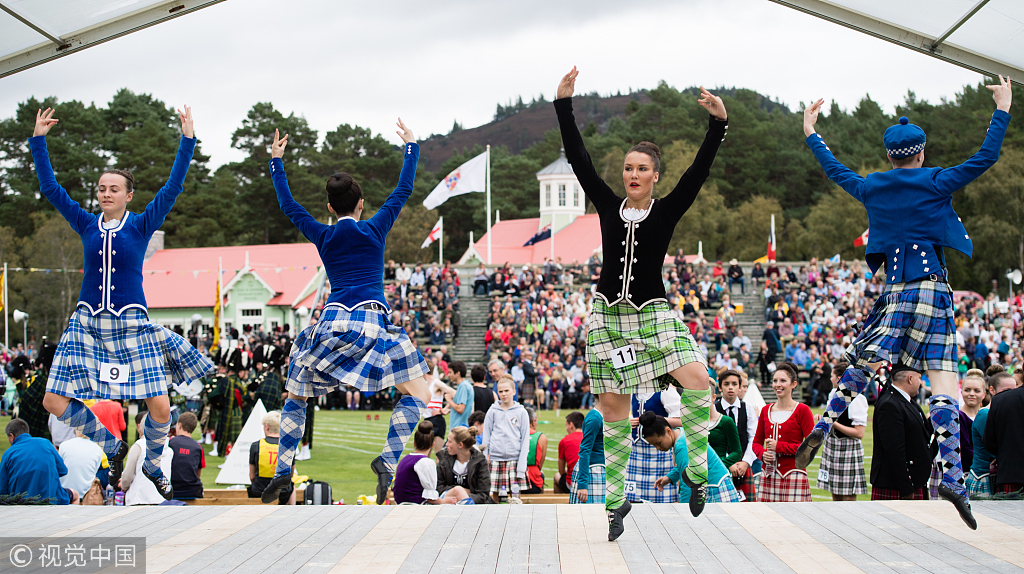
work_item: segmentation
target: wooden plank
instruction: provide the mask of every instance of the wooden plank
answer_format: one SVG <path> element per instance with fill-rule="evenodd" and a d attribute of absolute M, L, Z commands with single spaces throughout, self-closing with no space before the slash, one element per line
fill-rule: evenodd
<path fill-rule="evenodd" d="M 579 505 L 589 548 L 596 572 L 602 574 L 628 574 L 629 570 L 619 544 L 607 541 L 607 516 L 602 505 Z"/>
<path fill-rule="evenodd" d="M 747 530 L 727 513 L 723 509 L 732 504 L 715 504 L 707 506 L 701 516 L 705 518 L 727 538 L 735 551 L 728 567 L 732 571 L 744 573 L 754 571 L 759 571 L 770 574 L 789 574 L 794 572 L 775 555 L 754 538 Z"/>
<path fill-rule="evenodd" d="M 271 517 L 276 521 L 284 519 L 284 524 L 274 524 L 265 530 L 272 534 L 270 540 L 262 546 L 256 546 L 250 554 L 232 562 L 232 572 L 248 573 L 273 570 L 267 566 L 275 563 L 294 548 L 320 529 L 324 523 L 329 521 L 328 516 L 336 515 L 338 510 L 329 506 L 300 506 L 292 516 Z M 264 525 L 271 519 L 267 518 L 259 524 Z M 260 539 L 266 540 L 265 536 Z"/>
<path fill-rule="evenodd" d="M 820 543 L 824 544 L 848 561 L 866 572 L 891 573 L 907 570 L 902 567 L 895 570 L 889 566 L 902 566 L 904 562 L 902 556 L 892 550 L 889 546 L 880 544 L 860 533 L 852 523 L 859 520 L 848 514 L 843 515 L 840 507 L 837 517 L 824 512 L 828 505 L 842 503 L 814 503 L 813 505 L 799 504 L 780 504 L 773 507 L 777 512 Z"/>
<path fill-rule="evenodd" d="M 644 525 L 636 523 L 632 510 L 624 519 L 624 532 L 615 542 L 623 556 L 630 571 L 635 573 L 654 574 L 663 572 L 654 557 L 649 548 L 643 532 Z M 602 531 L 605 541 L 607 538 L 607 517 L 605 517 L 605 526 Z"/>
<path fill-rule="evenodd" d="M 699 518 L 694 518 L 689 511 L 689 507 L 677 504 L 657 504 L 651 506 L 654 515 L 667 534 L 671 543 L 675 545 L 688 562 L 693 571 L 699 573 L 727 574 L 727 570 L 721 563 L 709 547 L 705 545 L 695 531 L 699 529 L 692 526 L 705 521 Z M 677 509 L 682 510 L 685 514 L 680 513 Z"/>
<path fill-rule="evenodd" d="M 746 529 L 752 535 L 792 569 L 799 574 L 815 574 L 824 571 L 855 574 L 864 572 L 824 545 L 818 542 L 781 516 L 765 503 L 723 504 L 723 509 Z"/>
<path fill-rule="evenodd" d="M 397 506 L 389 513 L 328 572 L 332 574 L 364 572 L 376 574 L 389 574 L 396 573 L 416 542 L 436 515 L 439 509 L 435 504 L 427 506 Z"/>
<path fill-rule="evenodd" d="M 587 538 L 580 509 L 582 505 L 557 505 L 556 510 L 558 550 L 562 574 L 595 574 L 594 564 L 587 542 Z"/>
<path fill-rule="evenodd" d="M 976 532 L 960 524 L 956 524 L 955 534 L 957 539 L 993 557 L 1007 562 L 1019 568 L 1024 568 L 1024 532 L 1011 526 L 982 515 L 976 515 L 979 528 Z M 934 525 L 948 525 L 950 505 L 933 503 L 925 501 L 888 501 L 879 503 L 908 517 L 930 528 Z"/>
<path fill-rule="evenodd" d="M 664 573 L 685 573 L 689 574 L 695 572 L 684 554 L 675 544 L 671 535 L 655 514 L 654 507 L 659 505 L 644 503 L 635 503 L 632 507 L 629 517 L 632 517 L 648 548 Z"/>
<path fill-rule="evenodd" d="M 456 506 L 460 516 L 458 528 L 453 528 L 441 549 L 435 562 L 429 572 L 433 574 L 448 573 L 454 574 L 462 572 L 477 532 L 484 518 L 486 505 Z"/>
<path fill-rule="evenodd" d="M 557 507 L 549 505 L 533 507 L 533 519 L 531 527 L 530 540 L 529 569 L 530 574 L 552 574 L 561 572 L 561 568 L 557 540 L 558 525 L 557 520 Z"/>
<path fill-rule="evenodd" d="M 229 510 L 229 507 L 206 507 L 200 508 L 184 507 L 181 514 L 177 514 L 171 521 L 163 521 L 163 529 L 146 534 L 147 546 L 152 547 L 182 533 L 186 532 L 195 525 L 205 522 Z"/>
<path fill-rule="evenodd" d="M 506 530 L 499 549 L 495 573 L 500 574 L 519 574 L 529 569 L 530 560 L 530 544 L 533 515 L 533 507 L 525 505 L 511 505 L 506 523 Z"/>
<path fill-rule="evenodd" d="M 158 574 L 170 570 L 241 530 L 267 516 L 273 511 L 276 507 L 234 507 L 156 545 L 147 547 L 147 573 Z"/>
<path fill-rule="evenodd" d="M 972 501 L 972 509 L 975 515 L 981 514 L 987 516 L 1014 527 L 1018 529 L 1024 530 L 1024 501 Z"/>
<path fill-rule="evenodd" d="M 400 569 L 403 574 L 427 574 L 430 570 L 453 529 L 457 527 L 460 514 L 455 506 L 449 505 L 442 506 L 427 530 L 420 538 L 405 560 Z"/>
<path fill-rule="evenodd" d="M 287 531 L 300 523 L 299 515 L 310 510 L 306 507 L 288 506 L 273 506 L 274 511 L 208 548 L 192 559 L 188 565 L 181 565 L 170 572 L 179 572 L 183 570 L 190 570 L 197 564 L 201 564 L 199 570 L 206 574 L 225 574 L 235 569 L 237 565 L 250 557 L 261 549 L 274 543 Z M 263 508 L 261 507 L 242 507 L 246 508 Z"/>
<path fill-rule="evenodd" d="M 499 551 L 505 532 L 508 516 L 512 505 L 504 504 L 483 506 L 484 517 L 465 562 L 464 571 L 476 573 L 492 573 L 496 571 Z"/>
<path fill-rule="evenodd" d="M 302 574 L 325 574 L 337 565 L 350 550 L 362 541 L 367 534 L 396 507 L 372 505 L 364 506 L 358 505 L 338 507 L 356 515 L 356 520 L 343 527 L 339 523 L 335 523 L 341 530 L 333 529 L 329 532 L 324 533 L 326 537 L 330 538 L 323 546 L 301 569 Z"/>
<path fill-rule="evenodd" d="M 265 571 L 277 574 L 294 574 L 297 570 L 305 568 L 306 564 L 313 562 L 314 556 L 341 533 L 363 515 L 356 509 L 360 506 L 339 508 L 333 516 L 326 518 L 318 530 L 299 543 L 275 562 L 267 567 Z M 333 567 L 332 563 L 327 568 Z"/>

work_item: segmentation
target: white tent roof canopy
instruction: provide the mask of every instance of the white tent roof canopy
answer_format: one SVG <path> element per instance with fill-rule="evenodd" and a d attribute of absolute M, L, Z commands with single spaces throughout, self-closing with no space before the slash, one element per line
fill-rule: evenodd
<path fill-rule="evenodd" d="M 986 75 L 1011 76 L 1014 81 L 1024 82 L 1024 0 L 770 0 L 777 3 Z"/>
<path fill-rule="evenodd" d="M 222 0 L 0 0 L 0 78 L 13 74 L 40 64 L 218 3 Z"/>

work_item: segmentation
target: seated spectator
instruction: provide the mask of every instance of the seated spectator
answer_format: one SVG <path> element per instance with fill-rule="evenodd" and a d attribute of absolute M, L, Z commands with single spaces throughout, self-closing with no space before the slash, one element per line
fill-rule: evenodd
<path fill-rule="evenodd" d="M 146 440 L 142 431 L 142 422 L 148 413 L 140 412 L 135 416 L 136 428 L 136 436 L 141 437 L 131 447 L 125 460 L 123 472 L 120 483 L 121 490 L 125 492 L 125 506 L 144 505 L 159 505 L 166 501 L 155 485 L 143 472 L 143 466 L 145 459 Z M 173 453 L 167 443 L 165 442 L 160 462 L 160 466 L 163 476 L 169 477 L 171 473 Z"/>
<path fill-rule="evenodd" d="M 60 479 L 69 472 L 62 458 L 49 440 L 33 437 L 29 433 L 28 423 L 19 418 L 11 420 L 6 426 L 5 432 L 11 446 L 5 451 L 0 459 L 0 495 L 21 495 L 48 500 L 53 504 L 63 505 L 77 503 L 79 497 L 78 493 L 62 486 Z"/>
<path fill-rule="evenodd" d="M 270 411 L 261 420 L 265 437 L 259 441 L 251 444 L 249 455 L 249 474 L 251 485 L 247 488 L 248 498 L 260 498 L 276 473 L 280 431 L 280 411 Z M 278 505 L 294 505 L 296 501 L 296 494 L 293 484 L 289 484 L 279 492 Z"/>
<path fill-rule="evenodd" d="M 60 420 L 50 412 L 48 419 L 48 426 L 53 446 L 59 450 L 63 442 L 70 440 L 76 437 L 75 430 Z"/>
<path fill-rule="evenodd" d="M 123 433 L 127 428 L 123 407 L 121 403 L 116 401 L 105 399 L 100 399 L 89 407 L 104 426 L 119 440 L 123 440 Z"/>
<path fill-rule="evenodd" d="M 459 498 L 449 492 L 445 498 L 439 496 L 437 491 L 438 473 L 437 465 L 430 457 L 434 440 L 434 425 L 428 420 L 423 420 L 419 424 L 413 438 L 414 452 L 402 458 L 397 467 L 392 488 L 395 503 L 401 504 L 456 504 Z"/>
<path fill-rule="evenodd" d="M 559 470 L 555 475 L 554 480 L 558 492 L 572 493 L 571 478 L 579 457 L 580 445 L 583 437 L 582 432 L 584 417 L 581 413 L 574 411 L 566 416 L 565 423 L 566 435 L 560 440 L 558 448 L 558 464 Z"/>
<path fill-rule="evenodd" d="M 728 286 L 730 294 L 732 291 L 732 286 L 738 283 L 741 287 L 741 293 L 745 293 L 745 286 L 744 273 L 742 269 L 735 258 L 730 261 L 730 266 L 727 272 L 728 278 Z"/>
<path fill-rule="evenodd" d="M 205 454 L 199 443 L 192 439 L 191 435 L 198 425 L 198 421 L 196 415 L 190 411 L 180 414 L 174 429 L 174 437 L 170 439 L 169 444 L 174 455 L 172 459 L 171 472 L 171 482 L 174 493 L 174 500 L 185 500 L 203 498 L 204 493 L 201 478 L 202 469 L 205 468 Z"/>
<path fill-rule="evenodd" d="M 87 438 L 81 432 L 75 431 L 75 437 L 62 442 L 58 451 L 67 468 L 67 474 L 61 477 L 60 484 L 67 489 L 84 494 L 90 489 L 102 465 L 104 453 L 101 447 Z"/>
<path fill-rule="evenodd" d="M 529 451 L 527 459 L 527 488 L 522 494 L 543 494 L 545 477 L 543 469 L 546 458 L 546 453 L 548 441 L 547 436 L 537 430 L 537 423 L 538 419 L 536 411 L 531 408 L 526 408 L 530 421 L 530 438 Z"/>
<path fill-rule="evenodd" d="M 493 503 L 490 493 L 491 481 L 487 458 L 476 447 L 476 427 L 456 427 L 450 431 L 446 447 L 437 453 L 437 487 L 441 498 L 455 497 L 460 504 L 482 504 Z"/>
<path fill-rule="evenodd" d="M 476 443 L 483 450 L 482 444 L 483 446 L 482 438 L 484 421 L 486 417 L 486 413 L 475 409 L 470 416 L 468 422 L 468 426 L 474 428 L 476 431 Z"/>

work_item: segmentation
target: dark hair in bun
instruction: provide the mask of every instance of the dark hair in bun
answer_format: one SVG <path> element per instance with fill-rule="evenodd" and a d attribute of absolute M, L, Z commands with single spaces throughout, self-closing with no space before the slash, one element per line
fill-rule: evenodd
<path fill-rule="evenodd" d="M 797 371 L 796 366 L 789 362 L 784 362 L 778 365 L 777 370 L 786 373 L 791 382 L 796 381 L 797 379 Z"/>
<path fill-rule="evenodd" d="M 342 216 L 353 213 L 358 205 L 359 200 L 363 197 L 360 185 L 347 173 L 340 172 L 332 175 L 327 181 L 326 188 L 329 203 L 337 215 Z"/>
<path fill-rule="evenodd" d="M 112 174 L 121 176 L 125 179 L 126 185 L 126 193 L 130 193 L 133 192 L 134 186 L 134 176 L 130 171 L 121 169 L 109 168 L 104 170 L 101 175 Z"/>
<path fill-rule="evenodd" d="M 656 414 L 651 411 L 645 411 L 639 419 L 639 425 L 641 425 L 643 437 L 660 436 L 664 435 L 670 427 L 666 418 Z"/>
<path fill-rule="evenodd" d="M 661 152 L 659 147 L 654 143 L 647 141 L 641 141 L 632 147 L 627 153 L 638 152 L 646 154 L 653 160 L 655 172 L 660 172 L 660 168 Z"/>
<path fill-rule="evenodd" d="M 432 448 L 434 440 L 433 427 L 433 423 L 427 420 L 423 420 L 419 424 L 414 435 L 414 446 L 416 450 L 426 450 Z"/>

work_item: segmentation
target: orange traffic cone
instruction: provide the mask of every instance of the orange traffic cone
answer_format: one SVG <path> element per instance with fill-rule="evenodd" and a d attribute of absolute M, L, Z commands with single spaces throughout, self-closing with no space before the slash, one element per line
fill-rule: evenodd
<path fill-rule="evenodd" d="M 374 418 L 375 421 L 379 421 L 379 415 L 375 415 Z"/>
<path fill-rule="evenodd" d="M 366 419 L 367 421 L 371 420 L 371 415 L 369 414 L 366 415 Z"/>

